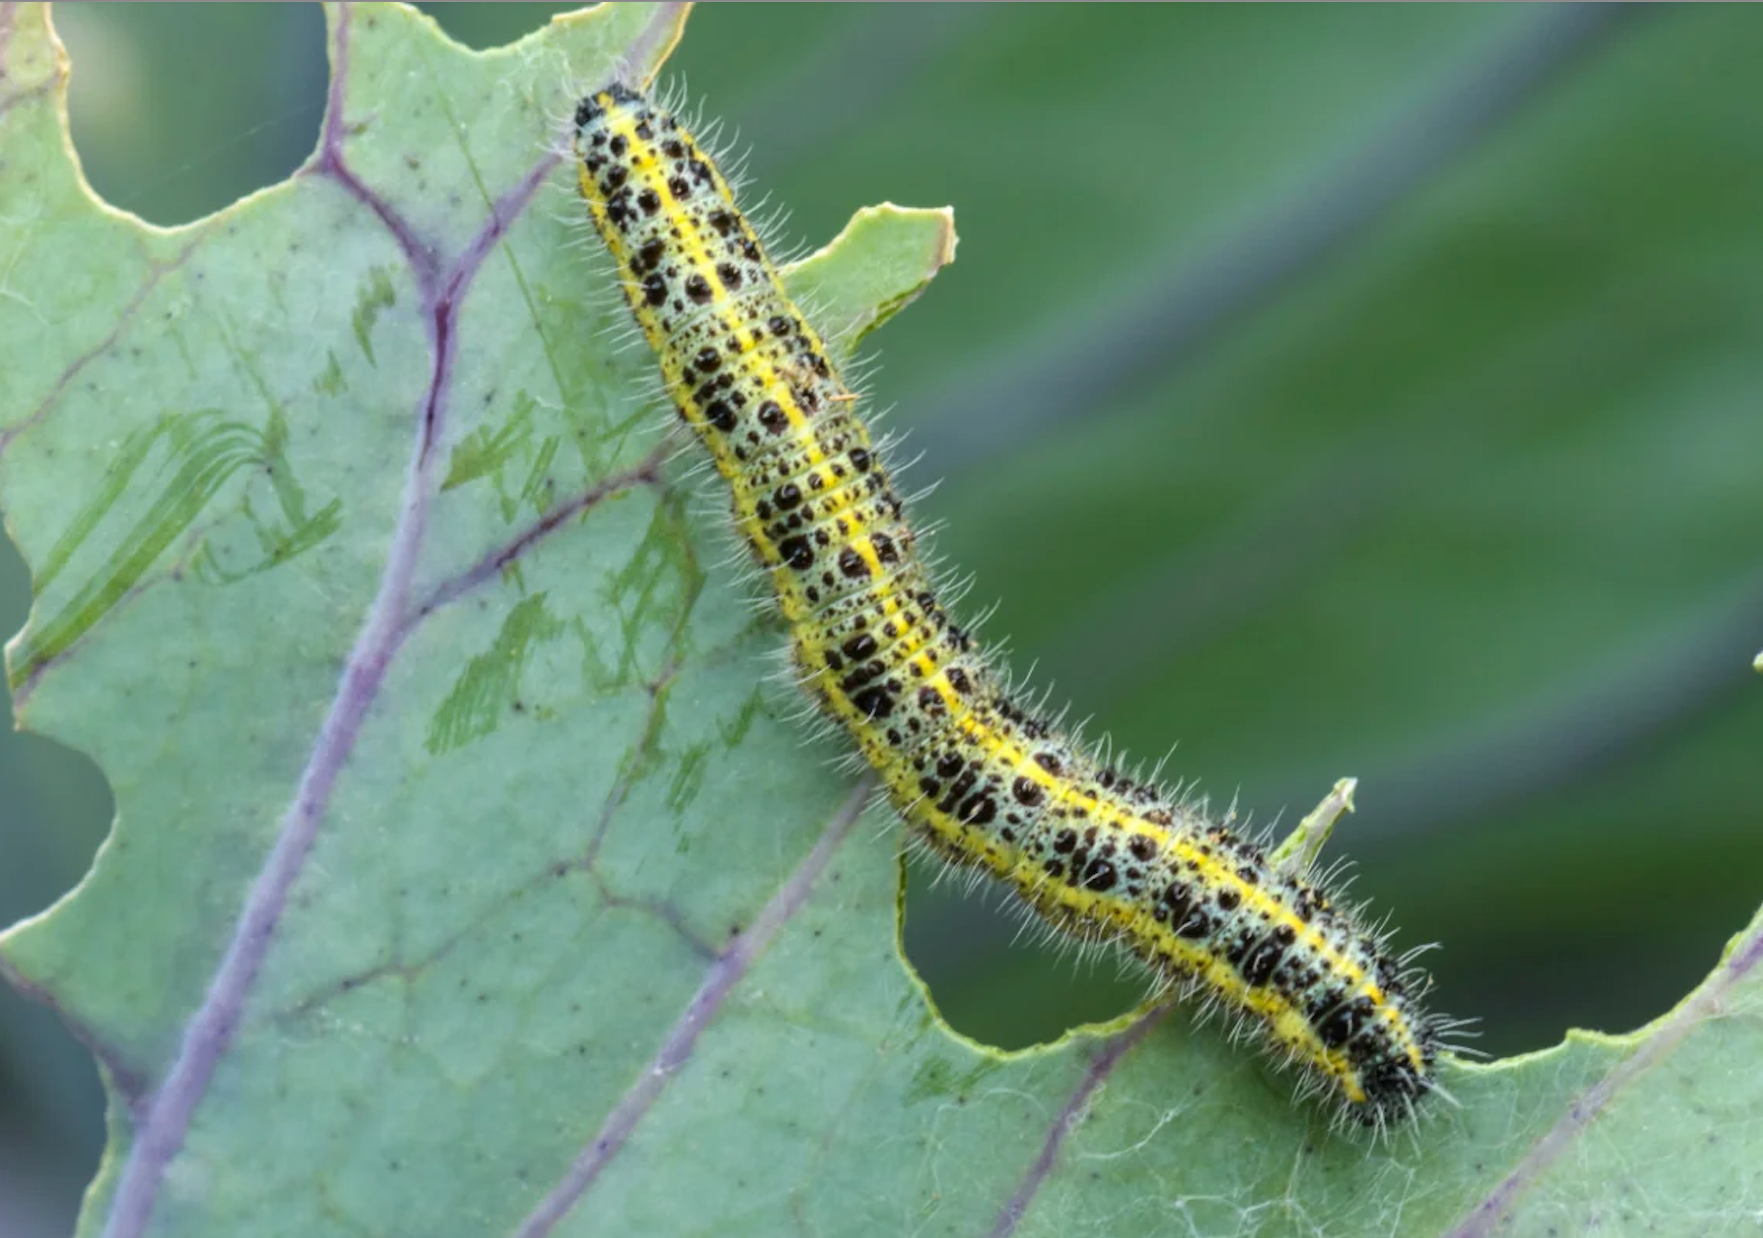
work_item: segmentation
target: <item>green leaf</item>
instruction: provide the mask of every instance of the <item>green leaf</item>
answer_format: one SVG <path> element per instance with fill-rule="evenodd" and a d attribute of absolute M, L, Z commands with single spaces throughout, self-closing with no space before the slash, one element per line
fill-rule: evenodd
<path fill-rule="evenodd" d="M 1459 1104 L 1371 1148 L 1290 1101 L 1288 1083 L 1183 1014 L 1155 1012 L 1006 1055 L 951 1035 L 899 956 L 895 831 L 802 740 L 789 690 L 762 682 L 779 639 L 720 561 L 726 539 L 675 465 L 647 359 L 612 346 L 625 314 L 570 223 L 568 174 L 547 154 L 575 85 L 666 55 L 681 14 L 631 5 L 571 17 L 508 49 L 472 54 L 403 7 L 332 11 L 334 83 L 322 147 L 293 179 L 186 228 L 159 231 L 101 206 L 84 188 L 64 137 L 64 66 L 40 6 L 0 16 L 0 339 L 0 499 L 37 587 L 31 621 L 7 653 L 21 724 L 91 753 L 117 793 L 116 830 L 77 892 L 0 940 L 6 974 L 56 1006 L 98 1055 L 110 1092 L 112 1141 L 80 1232 L 178 1234 L 554 1233 L 1539 1234 L 1589 1226 L 1699 1235 L 1756 1214 L 1760 922 L 1679 1009 L 1634 1037 L 1573 1036 L 1561 1048 L 1485 1068 L 1449 1063 L 1443 1077 Z M 948 214 L 878 207 L 789 277 L 828 335 L 848 345 L 910 300 L 954 251 Z"/>

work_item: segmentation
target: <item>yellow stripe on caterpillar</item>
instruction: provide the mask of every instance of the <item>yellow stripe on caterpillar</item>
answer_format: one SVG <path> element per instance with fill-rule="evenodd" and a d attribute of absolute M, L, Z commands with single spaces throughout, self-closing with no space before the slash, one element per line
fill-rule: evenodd
<path fill-rule="evenodd" d="M 876 769 L 896 809 L 932 850 L 953 863 L 991 871 L 1048 923 L 1083 940 L 1120 942 L 1170 986 L 1182 986 L 1260 1024 L 1277 1050 L 1327 1084 L 1349 1112 L 1377 1126 L 1407 1116 L 1431 1089 L 1444 1023 L 1420 1010 L 1426 978 L 1405 968 L 1304 876 L 1327 824 L 1348 803 L 1341 789 L 1272 856 L 1186 805 L 1094 758 L 1010 696 L 1002 678 L 939 601 L 900 500 L 823 342 L 788 296 L 722 175 L 676 119 L 637 91 L 618 84 L 582 99 L 575 120 L 579 186 L 595 227 L 617 264 L 630 310 L 657 356 L 667 392 L 730 486 L 736 525 L 767 572 L 806 688 Z"/>

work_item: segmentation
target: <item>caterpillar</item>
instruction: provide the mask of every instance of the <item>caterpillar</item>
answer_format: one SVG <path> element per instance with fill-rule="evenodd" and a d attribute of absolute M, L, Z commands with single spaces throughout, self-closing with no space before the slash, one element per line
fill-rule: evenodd
<path fill-rule="evenodd" d="M 1333 1093 L 1345 1113 L 1379 1129 L 1409 1116 L 1431 1091 L 1447 1023 L 1419 1007 L 1430 980 L 1398 959 L 1305 875 L 1309 854 L 1296 864 L 1232 833 L 1193 807 L 1103 761 L 1012 696 L 1006 680 L 940 601 L 899 494 L 823 342 L 789 296 L 721 172 L 676 118 L 633 87 L 617 83 L 581 99 L 574 122 L 575 172 L 588 215 L 614 261 L 629 309 L 656 356 L 667 393 L 730 487 L 735 527 L 770 580 L 801 683 L 875 770 L 893 807 L 928 848 L 950 862 L 999 877 L 1044 922 L 1084 943 L 1117 942 L 1147 964 L 1158 981 L 1258 1025 L 1280 1058 L 1303 1068 L 1313 1088 Z"/>

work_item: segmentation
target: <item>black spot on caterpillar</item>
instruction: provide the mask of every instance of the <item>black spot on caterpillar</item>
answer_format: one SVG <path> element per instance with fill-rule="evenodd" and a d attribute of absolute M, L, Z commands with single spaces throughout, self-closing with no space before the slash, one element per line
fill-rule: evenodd
<path fill-rule="evenodd" d="M 1305 875 L 1306 861 L 1271 856 L 1163 792 L 1097 760 L 1009 695 L 1002 678 L 937 597 L 900 499 L 819 336 L 789 298 L 721 173 L 674 117 L 628 86 L 616 85 L 582 99 L 574 119 L 578 183 L 595 227 L 618 266 L 629 307 L 657 357 L 667 391 L 731 488 L 736 528 L 767 571 L 804 685 L 874 767 L 899 814 L 937 855 L 1001 878 L 1047 923 L 1085 942 L 1120 942 L 1162 978 L 1260 1025 L 1276 1049 L 1334 1092 L 1347 1111 L 1373 1126 L 1408 1117 L 1434 1082 L 1444 1023 L 1419 1009 L 1426 978 L 1405 968 Z"/>

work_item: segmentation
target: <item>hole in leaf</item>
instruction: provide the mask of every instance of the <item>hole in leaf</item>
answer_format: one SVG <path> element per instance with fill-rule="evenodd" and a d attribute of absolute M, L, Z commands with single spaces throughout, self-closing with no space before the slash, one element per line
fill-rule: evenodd
<path fill-rule="evenodd" d="M 160 226 L 173 226 L 206 216 L 259 189 L 280 182 L 304 162 L 318 143 L 328 76 L 322 11 L 315 5 L 171 5 L 57 6 L 52 17 L 72 62 L 68 102 L 72 132 L 89 184 L 104 200 Z"/>

